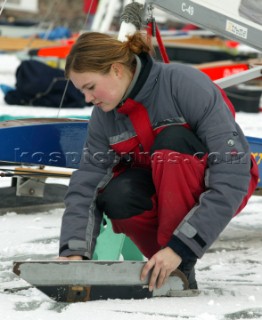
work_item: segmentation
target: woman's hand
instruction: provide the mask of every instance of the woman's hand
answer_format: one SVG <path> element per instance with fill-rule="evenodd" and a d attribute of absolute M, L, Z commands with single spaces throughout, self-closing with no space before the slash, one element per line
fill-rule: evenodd
<path fill-rule="evenodd" d="M 155 254 L 145 265 L 142 270 L 141 275 L 142 282 L 147 276 L 150 270 L 153 269 L 149 282 L 149 291 L 153 291 L 153 290 L 157 281 L 157 288 L 160 288 L 165 282 L 173 271 L 177 269 L 180 264 L 182 260 L 171 248 L 167 247 L 162 249 Z"/>
<path fill-rule="evenodd" d="M 79 260 L 83 260 L 83 257 L 81 256 L 70 256 L 66 257 L 60 256 L 56 258 L 58 259 L 56 260 L 75 260 L 75 261 Z"/>

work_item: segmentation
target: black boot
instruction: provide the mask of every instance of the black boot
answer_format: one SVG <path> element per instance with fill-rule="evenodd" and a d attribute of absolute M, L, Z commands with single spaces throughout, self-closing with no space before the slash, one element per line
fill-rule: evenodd
<path fill-rule="evenodd" d="M 188 281 L 189 285 L 189 289 L 198 289 L 197 280 L 196 282 L 195 273 L 195 265 L 197 261 L 198 260 L 189 260 L 187 261 L 182 261 L 178 268 L 178 269 L 184 273 Z"/>

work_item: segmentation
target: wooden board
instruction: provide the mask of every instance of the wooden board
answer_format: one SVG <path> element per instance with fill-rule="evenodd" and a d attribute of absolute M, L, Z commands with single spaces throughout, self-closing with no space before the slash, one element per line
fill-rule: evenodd
<path fill-rule="evenodd" d="M 23 50 L 27 48 L 34 49 L 32 48 L 36 49 L 44 47 L 49 47 L 56 46 L 60 42 L 55 41 L 45 40 L 37 38 L 17 38 L 0 36 L 0 51 L 19 51 Z"/>

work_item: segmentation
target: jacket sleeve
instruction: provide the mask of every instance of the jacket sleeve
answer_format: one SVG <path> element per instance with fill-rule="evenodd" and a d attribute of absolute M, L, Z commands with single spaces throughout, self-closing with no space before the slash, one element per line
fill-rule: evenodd
<path fill-rule="evenodd" d="M 95 246 L 97 237 L 100 231 L 100 227 L 103 214 L 99 212 L 95 205 L 95 201 L 98 189 L 106 184 L 107 179 L 110 179 L 112 174 L 112 168 L 114 161 L 114 156 L 111 150 L 109 150 L 108 140 L 104 132 L 104 128 L 98 112 L 95 108 L 88 126 L 88 136 L 87 141 L 83 149 L 79 170 L 75 171 L 71 177 L 68 190 L 65 199 L 65 204 L 66 208 L 62 220 L 59 256 L 81 255 L 91 260 Z"/>
<path fill-rule="evenodd" d="M 205 75 L 201 72 L 190 67 L 181 68 L 181 74 L 176 76 L 176 81 L 179 82 L 179 86 L 174 88 L 172 93 L 173 97 L 177 100 L 183 116 L 192 129 L 208 149 L 209 153 L 208 160 L 208 166 L 205 177 L 206 190 L 200 197 L 199 202 L 187 215 L 179 226 L 174 232 L 174 240 L 184 243 L 199 259 L 213 243 L 230 221 L 236 212 L 248 190 L 250 179 L 250 150 L 246 139 L 242 131 L 236 122 L 222 96 L 220 91 L 212 81 Z"/>

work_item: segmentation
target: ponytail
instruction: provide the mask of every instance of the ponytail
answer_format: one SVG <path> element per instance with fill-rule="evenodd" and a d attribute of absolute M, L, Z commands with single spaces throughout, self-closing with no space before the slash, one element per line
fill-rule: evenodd
<path fill-rule="evenodd" d="M 144 52 L 148 53 L 152 51 L 152 47 L 150 43 L 149 45 L 149 39 L 148 39 L 143 35 L 139 32 L 137 32 L 133 35 L 131 35 L 127 37 L 128 39 L 125 43 L 133 53 L 138 55 Z"/>

